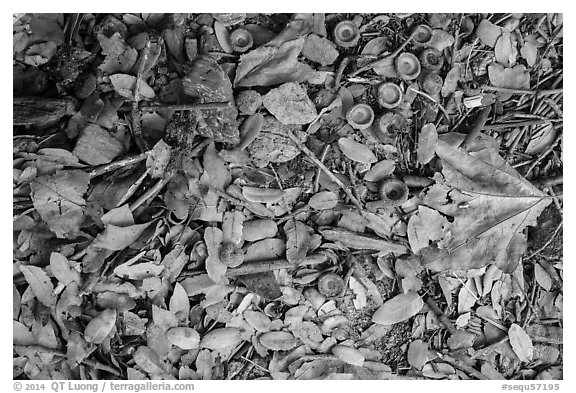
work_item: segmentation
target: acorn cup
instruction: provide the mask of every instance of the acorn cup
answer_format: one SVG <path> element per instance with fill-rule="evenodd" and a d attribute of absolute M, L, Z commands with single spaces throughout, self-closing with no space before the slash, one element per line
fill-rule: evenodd
<path fill-rule="evenodd" d="M 420 61 L 422 68 L 431 71 L 439 71 L 442 67 L 444 63 L 444 58 L 441 52 L 433 48 L 426 48 L 420 55 Z"/>
<path fill-rule="evenodd" d="M 419 75 L 421 70 L 421 66 L 418 58 L 414 55 L 408 52 L 402 52 L 396 59 L 395 63 L 397 72 L 400 77 L 405 80 L 411 80 L 416 79 Z"/>
<path fill-rule="evenodd" d="M 250 49 L 253 45 L 253 37 L 251 33 L 247 30 L 240 28 L 233 30 L 230 36 L 231 46 L 232 44 L 232 49 L 236 52 L 243 53 Z"/>
<path fill-rule="evenodd" d="M 391 82 L 381 84 L 378 88 L 378 101 L 381 106 L 385 108 L 392 109 L 398 106 L 402 101 L 403 97 L 403 93 L 400 87 L 396 84 Z"/>
<path fill-rule="evenodd" d="M 345 48 L 352 47 L 356 46 L 360 38 L 360 32 L 357 26 L 351 21 L 346 20 L 338 23 L 335 27 L 333 31 L 333 35 L 335 43 L 340 46 Z"/>
<path fill-rule="evenodd" d="M 408 200 L 408 189 L 407 185 L 403 182 L 399 180 L 395 179 L 389 179 L 382 182 L 380 186 L 379 191 L 381 199 L 387 206 L 392 207 L 396 207 L 401 205 Z"/>
<path fill-rule="evenodd" d="M 327 297 L 333 297 L 339 295 L 342 291 L 345 285 L 343 280 L 338 274 L 332 273 L 326 273 L 319 278 L 318 285 L 318 291 L 323 295 Z"/>
<path fill-rule="evenodd" d="M 425 25 L 418 25 L 415 29 L 413 35 L 414 33 L 413 41 L 416 46 L 424 46 L 431 42 L 433 36 L 432 34 L 432 30 L 429 26 Z"/>
<path fill-rule="evenodd" d="M 372 124 L 374 120 L 374 112 L 370 106 L 366 104 L 356 104 L 347 112 L 346 118 L 348 122 L 354 129 L 361 130 L 369 128 Z"/>

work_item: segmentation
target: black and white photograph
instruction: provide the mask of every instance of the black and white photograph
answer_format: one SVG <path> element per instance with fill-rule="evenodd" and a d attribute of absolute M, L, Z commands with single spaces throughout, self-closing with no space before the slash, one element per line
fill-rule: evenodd
<path fill-rule="evenodd" d="M 563 13 L 328 13 L 31 13 L 13 13 L 12 172 L 13 198 L 12 391 L 37 391 L 178 390 L 207 390 L 201 381 L 271 380 L 266 392 L 284 380 L 329 380 L 381 381 L 380 392 L 391 382 L 438 381 L 448 388 L 463 381 L 499 381 L 494 390 L 560 390 L 564 379 L 563 252 Z M 92 3 L 77 4 L 88 11 Z"/>

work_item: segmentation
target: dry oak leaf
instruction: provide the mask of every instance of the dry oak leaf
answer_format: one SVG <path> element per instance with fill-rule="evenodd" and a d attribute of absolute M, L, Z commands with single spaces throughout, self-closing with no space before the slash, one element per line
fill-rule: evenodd
<path fill-rule="evenodd" d="M 516 324 L 512 324 L 508 331 L 508 335 L 511 346 L 514 351 L 518 357 L 522 362 L 529 362 L 533 359 L 534 351 L 532 341 L 528 335 L 520 326 Z"/>
<path fill-rule="evenodd" d="M 303 37 L 283 43 L 280 47 L 262 46 L 240 57 L 240 62 L 237 69 L 234 86 L 267 86 L 289 82 L 302 82 L 308 79 L 314 72 L 311 67 L 298 61 L 298 57 L 303 47 L 305 40 Z"/>
<path fill-rule="evenodd" d="M 516 267 L 522 254 L 526 249 L 526 235 L 522 232 L 526 226 L 535 224 L 538 216 L 551 201 L 545 194 L 519 175 L 499 154 L 492 138 L 484 136 L 480 138 L 468 153 L 457 148 L 464 135 L 454 134 L 445 134 L 438 143 L 436 151 L 442 162 L 444 181 L 431 187 L 424 199 L 424 204 L 454 219 L 452 223 L 445 225 L 444 237 L 437 244 L 433 244 L 421 250 L 422 263 L 434 271 L 445 271 L 450 269 L 463 270 L 483 267 L 493 263 L 505 272 L 512 272 Z"/>
<path fill-rule="evenodd" d="M 79 170 L 69 170 L 67 171 L 62 171 L 50 176 L 42 176 L 35 179 L 31 184 L 31 196 L 34 206 L 42 218 L 56 235 L 59 238 L 73 237 L 79 232 L 79 228 L 84 216 L 85 201 L 82 197 L 87 190 L 90 179 L 89 173 Z"/>
<path fill-rule="evenodd" d="M 30 286 L 32 292 L 39 302 L 48 307 L 53 307 L 56 303 L 56 298 L 53 292 L 54 288 L 49 277 L 42 268 L 35 266 L 20 265 L 20 270 L 24 276 L 25 279 Z"/>
<path fill-rule="evenodd" d="M 86 327 L 84 331 L 84 337 L 87 341 L 96 344 L 101 344 L 104 340 L 110 333 L 115 326 L 117 314 L 115 309 L 105 309 L 96 317 L 91 320 Z"/>
<path fill-rule="evenodd" d="M 414 291 L 410 291 L 398 295 L 384 303 L 374 314 L 372 320 L 374 322 L 381 325 L 390 325 L 407 320 L 418 313 L 422 309 L 424 302 L 418 293 Z"/>

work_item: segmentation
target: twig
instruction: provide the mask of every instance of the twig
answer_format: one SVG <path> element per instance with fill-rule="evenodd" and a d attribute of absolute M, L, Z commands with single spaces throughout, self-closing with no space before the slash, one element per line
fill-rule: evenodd
<path fill-rule="evenodd" d="M 498 87 L 486 85 L 481 85 L 480 88 L 484 90 L 509 93 L 514 94 L 538 95 L 550 95 L 564 92 L 563 91 L 563 88 L 546 90 L 534 90 L 514 89 Z"/>
<path fill-rule="evenodd" d="M 411 87 L 409 89 L 417 94 L 422 96 L 428 99 L 436 104 L 443 113 L 448 121 L 450 120 L 449 114 L 442 104 L 429 95 L 423 92 L 418 90 Z"/>
<path fill-rule="evenodd" d="M 459 21 L 457 25 L 456 30 L 454 34 L 454 40 L 452 53 L 451 60 L 451 68 L 454 68 L 456 61 L 456 54 L 459 41 L 459 37 L 461 26 L 463 20 L 464 14 L 460 14 Z"/>
<path fill-rule="evenodd" d="M 556 186 L 562 184 L 563 184 L 563 175 L 560 175 L 555 177 L 546 179 L 542 179 L 536 180 L 532 182 L 534 186 L 541 187 L 549 187 Z M 530 162 L 529 160 L 528 163 Z"/>
<path fill-rule="evenodd" d="M 323 254 L 313 254 L 306 257 L 303 262 L 297 265 L 285 259 L 280 259 L 255 262 L 248 262 L 235 268 L 228 268 L 225 276 L 231 278 L 243 275 L 259 273 L 277 270 L 285 268 L 289 268 L 306 265 L 317 265 L 326 262 L 328 258 Z"/>
<path fill-rule="evenodd" d="M 527 257 L 524 259 L 526 260 L 530 259 L 537 255 L 549 246 L 552 242 L 556 236 L 563 225 L 563 221 L 561 221 L 549 239 L 544 245 Z"/>
<path fill-rule="evenodd" d="M 132 204 L 129 206 L 131 211 L 133 212 L 140 207 L 158 195 L 158 194 L 168 183 L 172 177 L 171 175 L 165 175 L 163 178 L 159 179 L 157 183 L 149 189 Z"/>
<path fill-rule="evenodd" d="M 471 143 L 477 138 L 484 126 L 489 116 L 491 111 L 491 107 L 487 106 L 481 111 L 478 117 L 477 122 L 473 129 L 466 136 L 460 145 L 460 149 L 467 151 Z"/>
<path fill-rule="evenodd" d="M 439 354 L 440 359 L 448 363 L 453 366 L 458 368 L 479 380 L 489 380 L 490 378 L 460 360 L 453 357 L 447 354 Z"/>
<path fill-rule="evenodd" d="M 222 109 L 231 106 L 231 102 L 219 102 L 217 103 L 210 103 L 188 104 L 181 104 L 165 105 L 161 104 L 153 105 L 144 105 L 140 106 L 140 110 L 146 112 L 151 112 L 160 110 L 183 111 L 187 110 L 192 111 L 200 110 L 217 109 Z"/>
<path fill-rule="evenodd" d="M 507 128 L 530 126 L 535 126 L 555 122 L 562 121 L 562 119 L 535 119 L 537 120 L 521 121 L 517 122 L 501 123 L 485 125 L 483 128 L 485 130 L 499 130 Z"/>
<path fill-rule="evenodd" d="M 120 207 L 121 206 L 125 203 L 132 197 L 143 182 L 147 176 L 148 174 L 152 172 L 152 168 L 148 168 L 128 189 L 126 192 L 116 205 L 116 207 Z"/>
<path fill-rule="evenodd" d="M 343 58 L 339 66 L 336 76 L 334 80 L 334 88 L 336 89 L 340 84 L 342 79 L 343 73 L 345 69 L 349 63 L 351 59 L 351 57 L 350 56 Z"/>
<path fill-rule="evenodd" d="M 363 214 L 363 209 L 360 203 L 346 186 L 315 156 L 313 152 L 308 149 L 290 130 L 287 130 L 286 133 L 299 148 L 305 154 L 319 167 L 329 176 L 331 180 L 335 182 L 344 192 L 358 209 Z"/>
<path fill-rule="evenodd" d="M 485 356 L 491 353 L 492 352 L 503 343 L 509 340 L 509 336 L 506 336 L 501 339 L 500 340 L 489 345 L 476 351 L 470 358 L 475 359 L 479 357 Z"/>
<path fill-rule="evenodd" d="M 313 190 L 314 193 L 317 193 L 319 189 L 319 180 L 322 169 L 318 166 L 317 172 L 315 178 Z M 323 164 L 331 144 L 326 144 L 323 150 L 321 155 L 320 160 Z"/>
<path fill-rule="evenodd" d="M 137 163 L 142 161 L 146 159 L 148 155 L 148 151 L 135 156 L 131 156 L 99 167 L 95 169 L 89 173 L 91 179 L 92 178 L 99 176 L 108 172 L 114 171 Z"/>

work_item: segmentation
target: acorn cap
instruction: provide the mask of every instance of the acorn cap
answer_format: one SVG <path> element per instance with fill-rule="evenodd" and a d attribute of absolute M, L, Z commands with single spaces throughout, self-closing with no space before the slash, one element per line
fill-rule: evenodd
<path fill-rule="evenodd" d="M 354 47 L 358 42 L 360 37 L 360 33 L 358 27 L 352 21 L 346 20 L 338 23 L 333 30 L 333 34 L 334 40 L 336 44 L 342 47 Z"/>
<path fill-rule="evenodd" d="M 432 96 L 437 95 L 441 91 L 443 84 L 443 79 L 439 74 L 434 72 L 429 72 L 424 78 L 422 82 L 422 87 L 425 92 Z"/>
<path fill-rule="evenodd" d="M 401 88 L 397 84 L 390 82 L 381 84 L 378 88 L 378 101 L 382 107 L 390 109 L 397 107 L 401 103 L 403 98 L 403 94 Z"/>
<path fill-rule="evenodd" d="M 417 57 L 413 54 L 406 52 L 402 52 L 396 59 L 395 63 L 397 72 L 399 76 L 403 79 L 408 80 L 412 80 L 418 77 L 420 73 L 421 69 L 420 63 Z"/>
<path fill-rule="evenodd" d="M 434 48 L 427 48 L 422 52 L 420 56 L 420 60 L 422 68 L 432 71 L 439 71 L 442 67 L 444 63 L 444 58 L 441 52 Z"/>
<path fill-rule="evenodd" d="M 320 277 L 318 284 L 318 288 L 319 292 L 325 296 L 330 297 L 336 296 L 340 294 L 344 287 L 344 282 L 342 278 L 338 274 L 332 273 L 327 273 Z"/>
<path fill-rule="evenodd" d="M 432 30 L 429 26 L 425 25 L 422 24 L 417 26 L 414 31 L 414 35 L 413 40 L 416 45 L 419 46 L 425 45 L 429 43 L 432 39 Z"/>
<path fill-rule="evenodd" d="M 370 106 L 366 104 L 356 104 L 347 112 L 346 118 L 349 124 L 355 129 L 360 130 L 365 129 L 371 126 L 374 120 L 374 112 Z"/>
<path fill-rule="evenodd" d="M 242 53 L 248 50 L 252 47 L 253 43 L 253 37 L 251 33 L 246 29 L 238 28 L 233 31 L 230 36 L 231 45 L 234 51 Z"/>
<path fill-rule="evenodd" d="M 384 181 L 383 181 L 379 189 L 381 200 L 391 207 L 401 206 L 408 198 L 408 189 L 407 185 L 403 182 L 399 180 L 395 179 L 389 179 Z"/>

